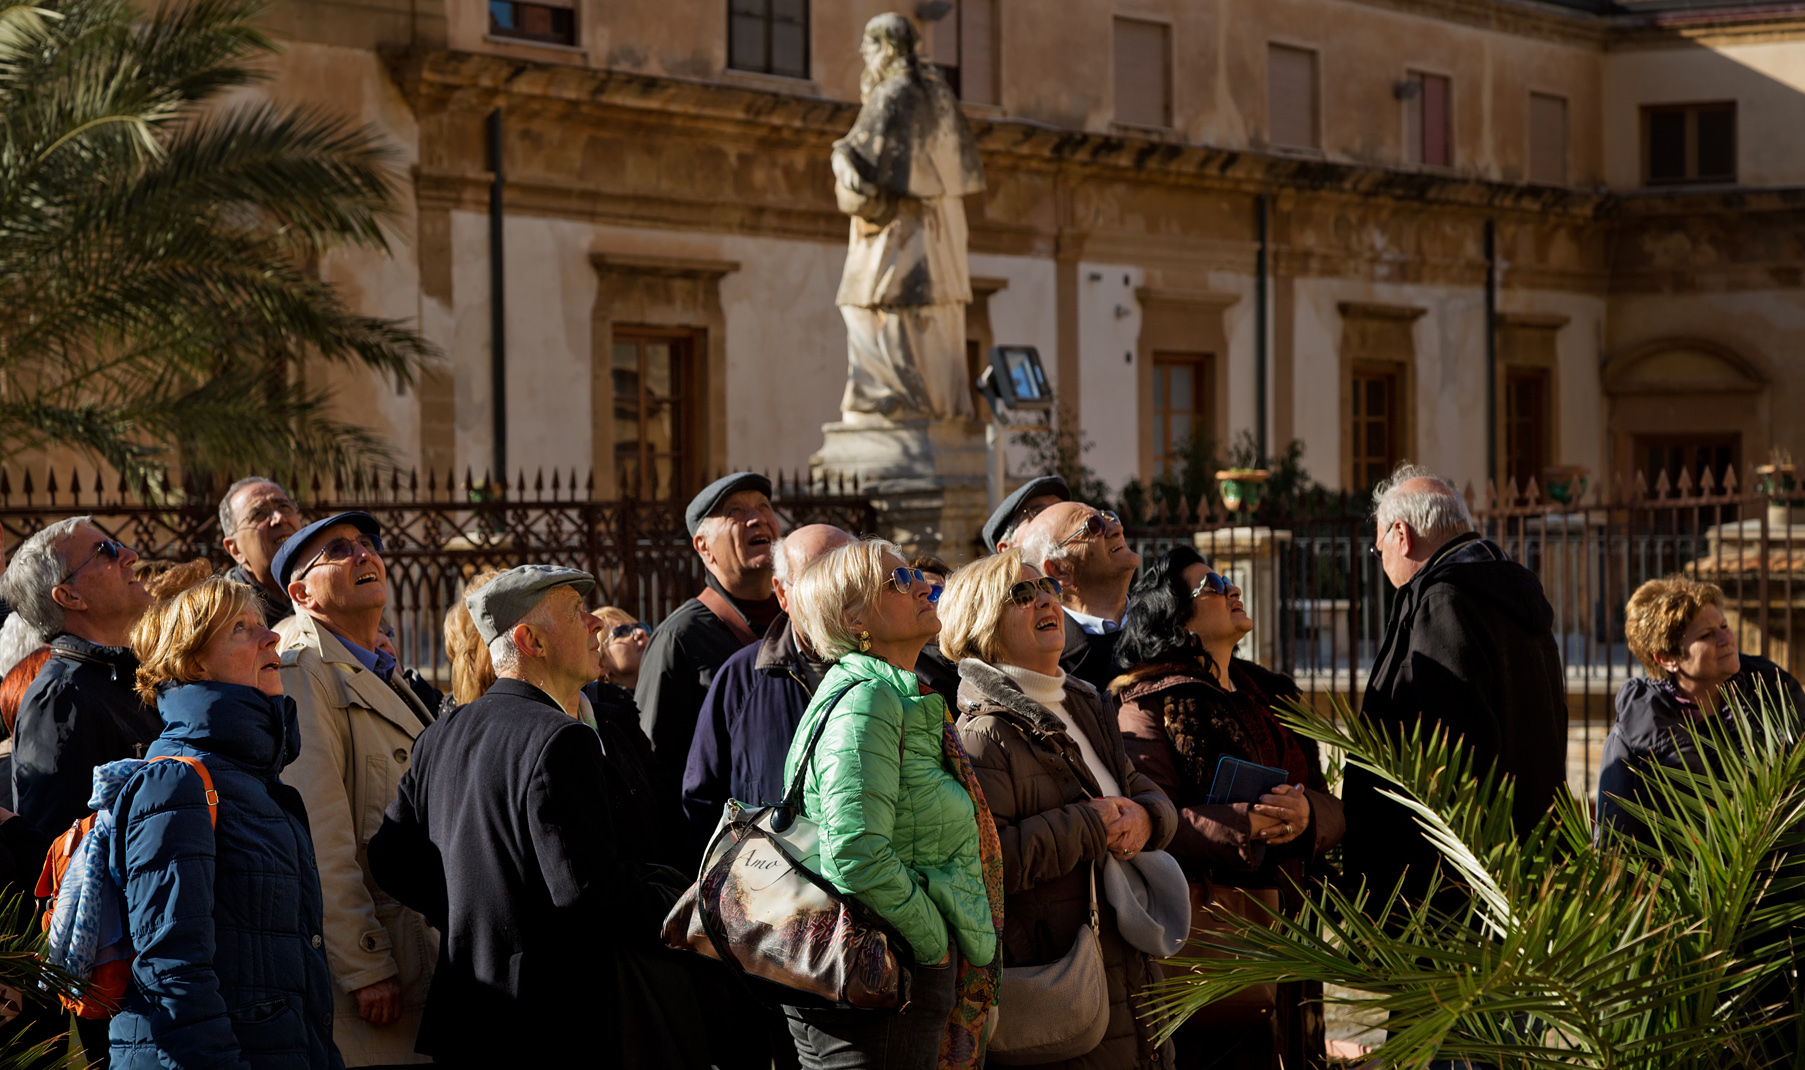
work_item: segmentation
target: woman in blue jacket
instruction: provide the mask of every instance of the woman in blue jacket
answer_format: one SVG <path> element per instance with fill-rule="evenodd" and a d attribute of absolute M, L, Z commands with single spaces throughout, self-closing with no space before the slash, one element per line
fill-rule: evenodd
<path fill-rule="evenodd" d="M 253 591 L 244 585 L 216 576 L 150 608 L 134 632 L 138 689 L 159 711 L 165 726 L 146 756 L 196 757 L 205 765 L 217 795 L 216 823 L 200 775 L 183 761 L 148 761 L 123 785 L 113 810 L 116 825 L 108 855 L 112 877 L 125 894 L 127 932 L 137 951 L 130 985 L 111 1027 L 111 1059 L 114 1070 L 336 1070 L 344 1065 L 333 1043 L 331 982 L 321 934 L 321 894 L 303 801 L 278 775 L 299 753 L 294 704 L 281 694 L 275 633 L 265 627 Z"/>

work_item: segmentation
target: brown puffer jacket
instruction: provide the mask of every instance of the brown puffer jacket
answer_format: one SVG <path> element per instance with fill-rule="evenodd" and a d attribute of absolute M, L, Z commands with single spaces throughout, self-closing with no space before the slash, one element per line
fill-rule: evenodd
<path fill-rule="evenodd" d="M 1089 869 L 1108 857 L 1104 822 L 1086 798 L 1101 792 L 1077 745 L 1053 713 L 1027 697 L 1008 675 L 984 663 L 968 658 L 960 663 L 959 729 L 993 815 L 1002 846 L 1006 894 L 1003 938 L 1006 967 L 1054 962 L 1068 952 L 1089 911 Z M 1154 1047 L 1152 1024 L 1137 1017 L 1141 990 L 1162 976 L 1155 962 L 1121 938 L 1098 874 L 1100 931 L 1111 1005 L 1108 1031 L 1098 1047 L 1083 1057 L 1049 1066 L 1104 1070 L 1171 1066 L 1171 1046 Z M 1088 683 L 1066 676 L 1064 708 L 1117 779 L 1123 794 L 1146 808 L 1152 829 L 1145 850 L 1164 849 L 1176 827 L 1176 809 L 1161 789 L 1128 762 L 1122 739 L 1099 694 Z"/>

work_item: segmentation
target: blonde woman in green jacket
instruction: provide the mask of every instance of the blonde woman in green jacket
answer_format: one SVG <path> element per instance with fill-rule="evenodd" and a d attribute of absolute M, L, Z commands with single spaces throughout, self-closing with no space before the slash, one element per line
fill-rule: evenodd
<path fill-rule="evenodd" d="M 838 548 L 811 563 L 790 598 L 794 622 L 815 650 L 833 663 L 799 725 L 786 765 L 785 780 L 792 779 L 812 731 L 824 716 L 829 719 L 804 780 L 803 809 L 820 825 L 820 875 L 873 910 L 900 934 L 914 963 L 910 1004 L 900 1011 L 788 1009 L 790 1028 L 804 1070 L 930 1070 L 938 1066 L 979 1066 L 984 1020 L 994 993 L 998 919 L 1001 908 L 1001 857 L 993 827 L 955 733 L 949 745 L 945 702 L 920 686 L 913 670 L 922 649 L 940 630 L 935 605 L 940 588 L 906 565 L 896 547 L 881 540 L 866 540 Z"/>

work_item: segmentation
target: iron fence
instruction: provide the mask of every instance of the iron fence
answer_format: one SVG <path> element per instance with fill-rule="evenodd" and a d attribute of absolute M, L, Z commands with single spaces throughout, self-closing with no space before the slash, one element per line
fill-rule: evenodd
<path fill-rule="evenodd" d="M 286 483 L 305 513 L 315 517 L 354 507 L 374 514 L 382 524 L 392 617 L 402 662 L 445 679 L 442 621 L 468 578 L 486 566 L 507 567 L 526 562 L 556 564 L 588 570 L 600 583 L 592 602 L 618 606 L 654 623 L 702 588 L 703 571 L 684 524 L 684 501 L 593 500 L 591 478 L 579 483 L 575 470 L 519 478 L 510 486 L 453 473 L 382 472 L 355 472 L 327 480 L 289 476 Z M 0 469 L 0 532 L 8 546 L 67 516 L 89 514 L 99 528 L 154 562 L 205 558 L 222 567 L 232 563 L 221 544 L 216 505 L 229 481 L 168 484 L 106 482 L 97 474 L 85 484 L 75 472 L 60 483 L 53 472 L 40 481 Z M 787 527 L 828 522 L 855 532 L 876 531 L 876 511 L 855 484 L 822 482 L 780 473 L 774 477 L 773 505 Z"/>
<path fill-rule="evenodd" d="M 1570 702 L 1569 783 L 1583 797 L 1591 797 L 1617 690 L 1630 677 L 1645 675 L 1624 641 L 1625 605 L 1637 587 L 1649 580 L 1677 573 L 1719 585 L 1725 592 L 1725 611 L 1744 651 L 1768 657 L 1796 674 L 1805 662 L 1805 490 L 1750 491 L 1754 479 L 1731 474 L 1721 483 L 1682 471 L 1677 477 L 1602 486 L 1589 496 L 1553 501 L 1537 487 L 1488 489 L 1482 499 L 1469 484 L 1464 492 L 1480 532 L 1537 574 L 1552 606 Z M 1180 541 L 1195 546 L 1242 589 L 1254 627 L 1241 652 L 1292 676 L 1319 707 L 1333 694 L 1344 695 L 1356 709 L 1390 613 L 1394 590 L 1369 550 L 1376 538 L 1369 501 L 1361 496 L 1319 494 L 1298 502 L 1264 505 L 1247 516 L 1203 514 L 1194 523 L 1130 528 L 1127 535 L 1144 558 Z"/>

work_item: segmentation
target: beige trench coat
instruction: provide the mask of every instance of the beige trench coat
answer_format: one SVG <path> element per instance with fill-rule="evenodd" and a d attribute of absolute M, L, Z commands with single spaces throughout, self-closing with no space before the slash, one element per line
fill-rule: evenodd
<path fill-rule="evenodd" d="M 414 741 L 433 717 L 405 686 L 389 686 L 358 662 L 338 637 L 303 612 L 280 623 L 283 691 L 297 702 L 301 741 L 299 757 L 284 771 L 283 780 L 300 792 L 306 803 L 323 894 L 326 951 L 335 983 L 334 1038 L 348 1067 L 432 1061 L 414 1051 L 422 1011 L 438 954 L 439 935 L 422 917 L 385 894 L 369 876 L 366 851 L 411 759 Z M 403 1015 L 396 1023 L 378 1029 L 359 1018 L 353 991 L 395 976 L 403 993 Z"/>

